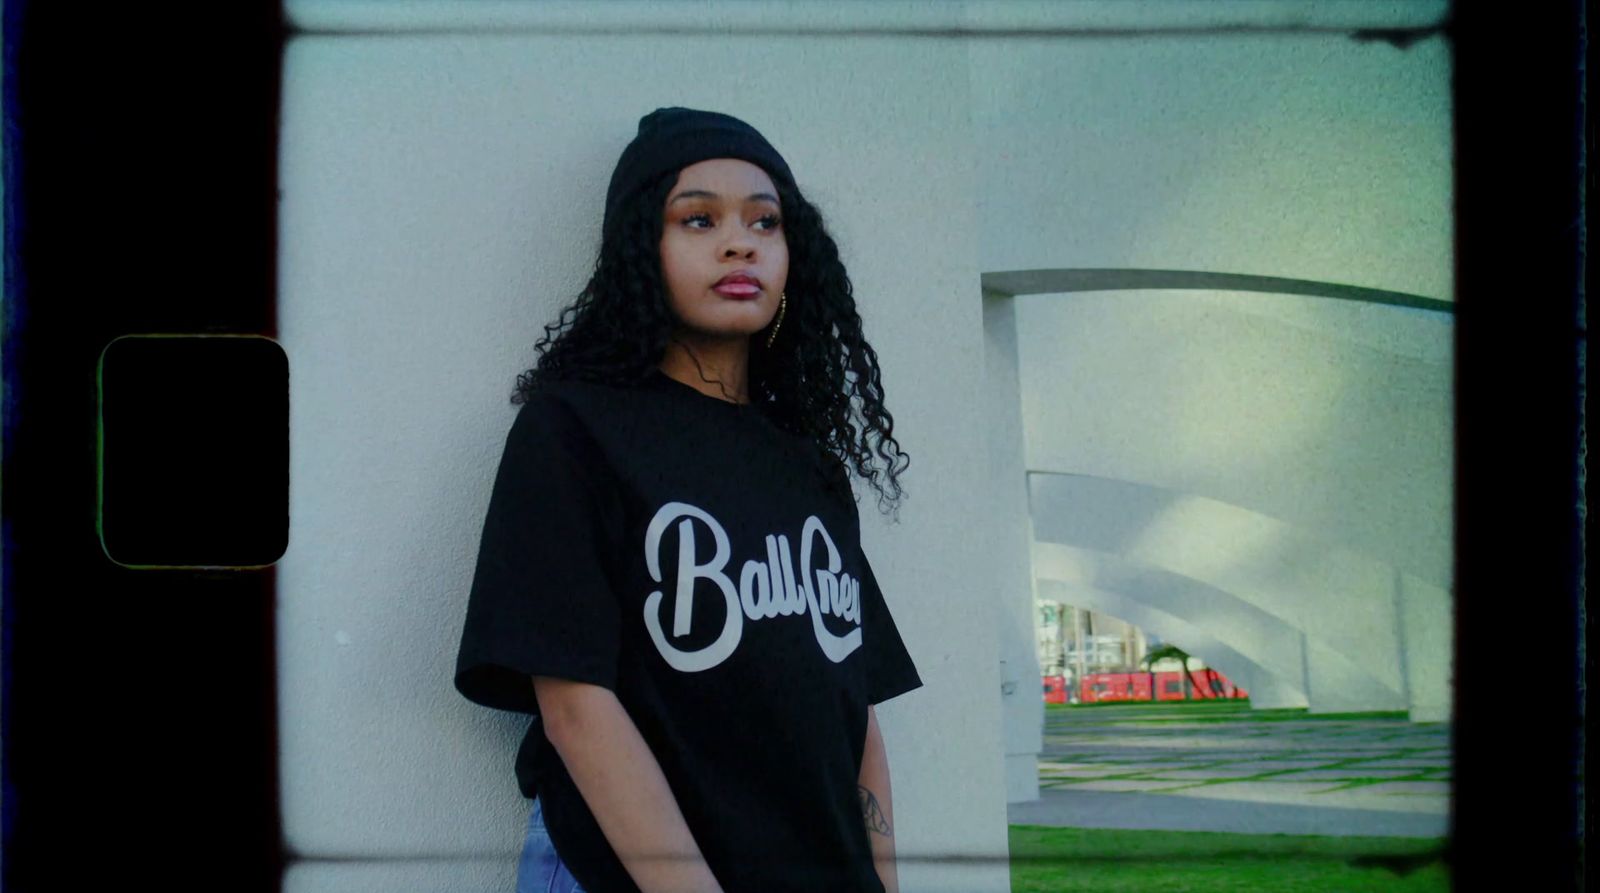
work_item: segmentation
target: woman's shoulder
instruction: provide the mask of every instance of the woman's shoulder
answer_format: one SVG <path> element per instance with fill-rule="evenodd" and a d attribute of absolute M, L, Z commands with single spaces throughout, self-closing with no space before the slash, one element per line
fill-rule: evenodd
<path fill-rule="evenodd" d="M 562 409 L 581 411 L 592 406 L 608 406 L 639 392 L 644 385 L 625 381 L 572 375 L 564 377 L 543 377 L 529 382 L 519 389 L 518 400 L 523 403 L 524 411 L 536 414 L 562 411 Z"/>
<path fill-rule="evenodd" d="M 637 408 L 640 387 L 614 382 L 573 378 L 553 378 L 542 380 L 519 392 L 520 406 L 512 426 L 512 437 L 519 438 L 554 436 L 570 443 L 575 442 L 587 447 L 599 441 L 611 441 Z"/>

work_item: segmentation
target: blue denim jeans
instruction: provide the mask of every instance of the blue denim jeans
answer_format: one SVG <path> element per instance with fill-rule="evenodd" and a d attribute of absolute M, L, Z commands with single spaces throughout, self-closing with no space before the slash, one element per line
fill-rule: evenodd
<path fill-rule="evenodd" d="M 534 798 L 527 827 L 524 846 L 518 863 L 516 893 L 586 893 L 558 856 L 545 826 L 538 798 Z"/>

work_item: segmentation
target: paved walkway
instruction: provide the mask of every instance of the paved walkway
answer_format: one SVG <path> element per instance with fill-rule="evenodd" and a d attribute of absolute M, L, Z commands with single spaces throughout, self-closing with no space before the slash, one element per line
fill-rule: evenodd
<path fill-rule="evenodd" d="M 1403 719 L 1282 719 L 1288 711 L 1253 712 L 1246 706 L 1207 705 L 1202 711 L 1157 704 L 1046 710 L 1045 747 L 1040 757 L 1041 800 L 1009 806 L 1010 823 L 1078 827 L 1370 836 L 1445 837 L 1450 789 L 1449 728 L 1446 724 L 1415 724 Z"/>

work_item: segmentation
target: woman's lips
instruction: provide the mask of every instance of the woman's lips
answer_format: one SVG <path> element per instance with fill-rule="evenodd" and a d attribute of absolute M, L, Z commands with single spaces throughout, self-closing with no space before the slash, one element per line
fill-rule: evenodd
<path fill-rule="evenodd" d="M 738 281 L 721 284 L 713 287 L 718 293 L 731 298 L 748 298 L 757 295 L 760 290 L 757 285 L 747 282 Z"/>

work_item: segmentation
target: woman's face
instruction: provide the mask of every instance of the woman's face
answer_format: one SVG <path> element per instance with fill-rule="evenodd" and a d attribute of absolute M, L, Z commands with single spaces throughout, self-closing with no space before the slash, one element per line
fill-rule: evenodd
<path fill-rule="evenodd" d="M 670 305 L 684 330 L 713 338 L 747 337 L 763 330 L 775 316 L 788 273 L 788 250 L 776 188 L 763 168 L 743 160 L 719 158 L 702 161 L 683 168 L 665 203 L 660 255 Z M 743 284 L 726 281 L 739 275 L 755 281 Z"/>

